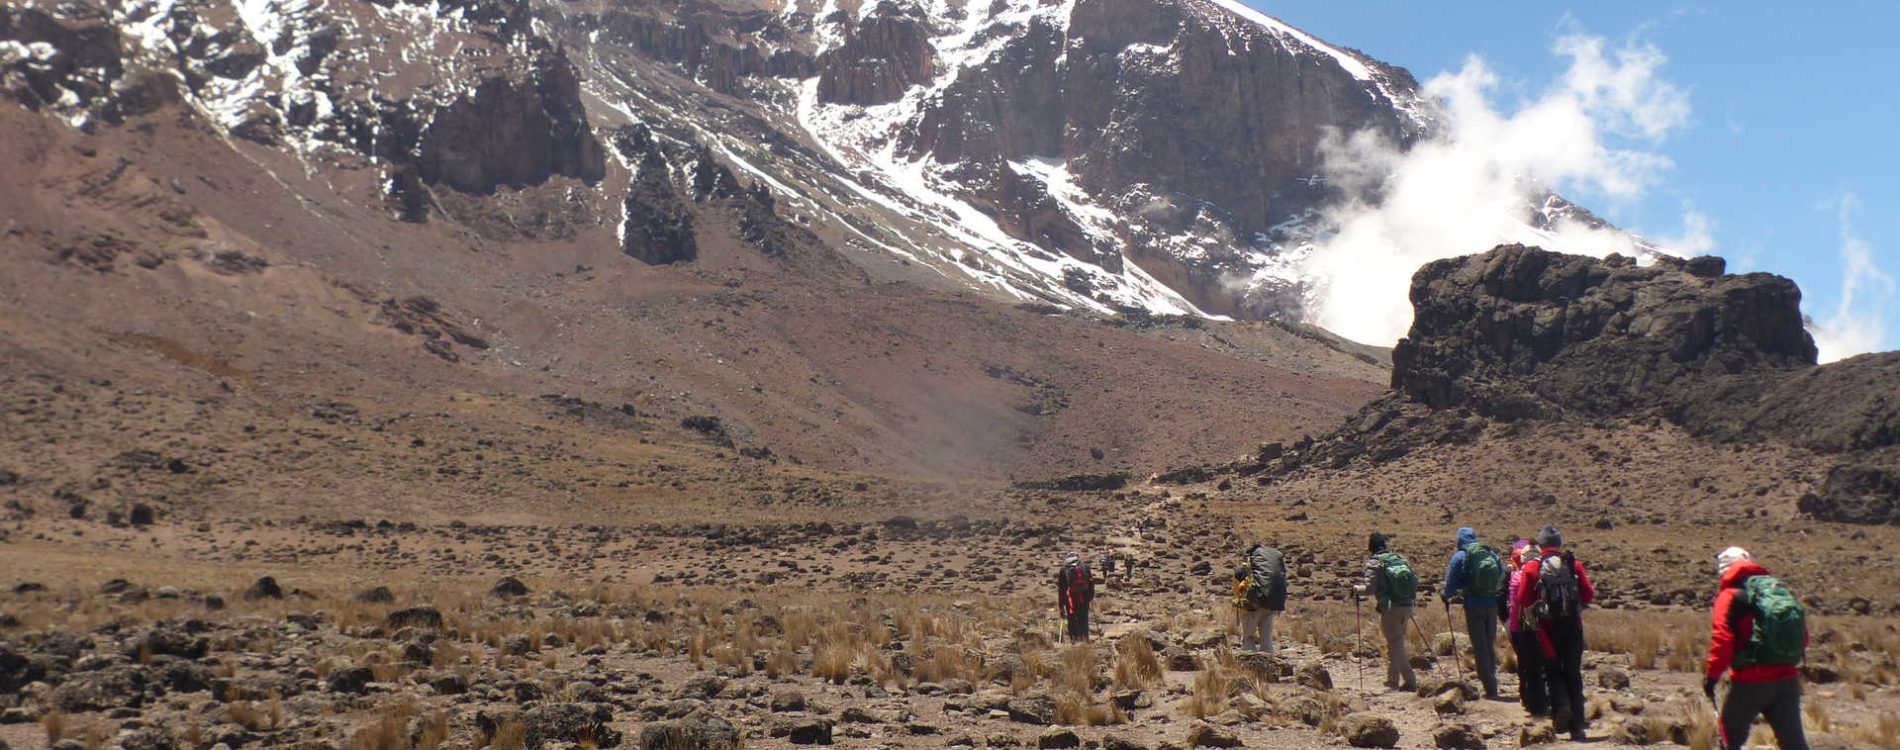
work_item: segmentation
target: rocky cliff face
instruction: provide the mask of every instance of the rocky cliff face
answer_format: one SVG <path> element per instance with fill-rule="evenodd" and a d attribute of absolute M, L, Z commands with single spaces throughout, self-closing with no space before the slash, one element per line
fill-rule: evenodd
<path fill-rule="evenodd" d="M 1618 414 L 1683 399 L 1683 392 L 1714 376 L 1787 371 L 1813 366 L 1817 351 L 1802 322 L 1799 289 L 1787 278 L 1765 274 L 1727 275 L 1721 258 L 1661 259 L 1646 267 L 1618 255 L 1602 261 L 1512 244 L 1478 255 L 1429 263 L 1415 275 L 1410 295 L 1416 315 L 1411 331 L 1394 349 L 1393 389 L 1433 408 L 1468 407 L 1486 415 L 1509 419 L 1572 411 L 1587 414 Z"/>

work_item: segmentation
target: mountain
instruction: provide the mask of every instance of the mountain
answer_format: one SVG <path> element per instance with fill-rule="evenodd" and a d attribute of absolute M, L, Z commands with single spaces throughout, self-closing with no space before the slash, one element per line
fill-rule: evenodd
<path fill-rule="evenodd" d="M 1325 429 L 1377 393 L 1385 354 L 1291 322 L 1234 322 L 1168 314 L 1205 307 L 1158 280 L 1219 277 L 1220 257 L 1039 243 L 1108 240 L 1077 222 L 1111 206 L 1091 200 L 1140 174 L 1152 206 L 1184 206 L 1167 237 L 1258 229 L 1291 214 L 1264 192 L 1245 210 L 1182 198 L 1241 181 L 1232 164 L 1245 151 L 1300 173 L 1294 140 L 1182 139 L 1168 169 L 1131 160 L 1170 133 L 1147 107 L 1093 107 L 1114 97 L 1162 97 L 1236 121 L 1265 111 L 1215 91 L 1238 77 L 1310 98 L 1313 112 L 1274 115 L 1295 129 L 1370 117 L 1403 134 L 1404 75 L 1216 6 L 1189 3 L 916 9 L 516 3 L 15 2 L 0 10 L 0 162 L 0 330 L 9 445 L 0 491 L 24 506 L 84 513 L 140 501 L 201 512 L 269 513 L 286 504 L 326 516 L 409 496 L 418 513 L 559 515 L 627 495 L 643 498 L 634 516 L 692 496 L 799 505 L 856 496 L 931 497 L 963 486 L 1109 484 L 1262 438 L 1289 440 Z M 973 89 L 1011 54 L 1044 54 L 1055 28 L 1101 28 L 1062 42 L 1053 60 L 1102 91 L 1047 112 L 1073 124 L 1003 123 L 1016 108 Z M 1180 72 L 1122 70 L 1118 52 L 1082 52 L 1089 40 L 1130 33 L 1130 12 L 1147 19 L 1143 40 L 1182 36 Z M 996 123 L 950 113 L 989 101 Z"/>
<path fill-rule="evenodd" d="M 681 210 L 655 191 L 704 194 L 713 165 L 779 206 L 781 213 L 879 278 L 902 278 L 1107 314 L 1122 308 L 1254 318 L 1297 314 L 1299 279 L 1288 256 L 1326 196 L 1315 146 L 1326 130 L 1375 130 L 1400 143 L 1420 136 L 1432 122 L 1408 72 L 1332 45 L 1236 3 L 1211 0 L 1106 0 L 926 3 L 564 2 L 532 5 L 522 0 L 145 2 L 12 4 L 0 21 L 11 98 L 79 127 L 111 127 L 174 100 L 268 172 L 349 173 L 325 179 L 353 202 L 377 202 L 401 220 L 455 222 L 489 239 L 575 237 L 618 242 L 630 256 L 655 264 L 693 259 Z"/>

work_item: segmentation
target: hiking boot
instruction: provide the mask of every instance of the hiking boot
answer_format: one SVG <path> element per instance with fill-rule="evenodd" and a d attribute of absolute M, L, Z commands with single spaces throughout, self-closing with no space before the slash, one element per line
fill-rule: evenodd
<path fill-rule="evenodd" d="M 1581 729 L 1573 729 L 1570 734 L 1570 739 L 1574 742 L 1587 742 L 1587 737 L 1585 731 Z"/>

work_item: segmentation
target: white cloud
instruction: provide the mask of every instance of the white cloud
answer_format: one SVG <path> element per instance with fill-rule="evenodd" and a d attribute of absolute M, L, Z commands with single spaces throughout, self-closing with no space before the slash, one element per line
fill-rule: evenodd
<path fill-rule="evenodd" d="M 1625 233 L 1564 220 L 1542 229 L 1532 227 L 1532 217 L 1549 190 L 1622 202 L 1640 198 L 1673 163 L 1653 148 L 1689 120 L 1688 94 L 1660 76 L 1666 57 L 1651 44 L 1635 40 L 1613 48 L 1600 37 L 1574 33 L 1556 40 L 1551 52 L 1568 60 L 1567 70 L 1541 93 L 1506 112 L 1496 104 L 1499 78 L 1480 57 L 1469 57 L 1460 71 L 1436 75 L 1423 86 L 1424 95 L 1442 105 L 1444 128 L 1405 151 L 1371 131 L 1330 137 L 1320 147 L 1327 179 L 1345 196 L 1323 213 L 1323 238 L 1302 263 L 1302 272 L 1316 281 L 1307 309 L 1312 321 L 1346 337 L 1388 345 L 1404 334 L 1412 317 L 1407 292 L 1412 274 L 1423 262 L 1486 250 L 1501 242 L 1526 242 L 1556 250 L 1602 256 L 1613 252 L 1641 254 L 1635 240 Z M 1708 218 L 1688 209 L 1679 241 L 1664 244 L 1684 252 L 1702 252 L 1714 246 Z"/>
<path fill-rule="evenodd" d="M 1824 321 L 1810 320 L 1810 329 L 1819 350 L 1819 360 L 1823 363 L 1881 349 L 1886 341 L 1885 319 L 1888 301 L 1895 291 L 1895 280 L 1875 264 L 1873 247 L 1855 232 L 1852 225 L 1852 213 L 1858 206 L 1858 198 L 1849 192 L 1833 205 L 1838 213 L 1841 236 L 1842 286 L 1835 308 Z"/>
<path fill-rule="evenodd" d="M 1669 254 L 1688 257 L 1709 254 L 1716 246 L 1714 235 L 1714 223 L 1709 217 L 1685 203 L 1681 220 L 1684 226 L 1677 234 L 1655 236 L 1652 241 Z"/>

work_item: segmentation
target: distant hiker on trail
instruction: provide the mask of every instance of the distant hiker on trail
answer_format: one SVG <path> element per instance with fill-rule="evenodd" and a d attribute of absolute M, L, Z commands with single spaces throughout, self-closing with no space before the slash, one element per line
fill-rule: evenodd
<path fill-rule="evenodd" d="M 1068 552 L 1056 576 L 1059 611 L 1067 623 L 1066 634 L 1071 641 L 1089 641 L 1089 608 L 1094 596 L 1094 580 L 1090 569 L 1075 552 Z"/>
<path fill-rule="evenodd" d="M 1385 684 L 1388 689 L 1416 690 L 1416 675 L 1410 664 L 1406 644 L 1406 625 L 1411 619 L 1416 598 L 1417 576 L 1405 558 L 1387 549 L 1387 536 L 1376 532 L 1369 535 L 1368 552 L 1372 555 L 1365 564 L 1365 577 L 1363 585 L 1354 587 L 1355 600 L 1368 595 L 1375 600 L 1380 616 L 1380 627 L 1387 646 L 1388 673 Z"/>
<path fill-rule="evenodd" d="M 1134 559 L 1124 551 L 1117 549 L 1111 548 L 1104 551 L 1100 558 L 1100 566 L 1103 573 L 1103 581 L 1108 581 L 1114 578 L 1117 568 L 1121 570 L 1120 582 L 1125 583 L 1131 581 L 1134 564 Z"/>
<path fill-rule="evenodd" d="M 1731 684 L 1720 706 L 1721 748 L 1728 750 L 1746 747 L 1753 720 L 1765 715 L 1781 750 L 1808 750 L 1802 722 L 1801 689 L 1798 667 L 1804 658 L 1808 640 L 1804 607 L 1782 582 L 1773 577 L 1742 548 L 1732 546 L 1718 555 L 1720 586 L 1713 608 L 1710 648 L 1705 671 L 1704 692 L 1715 702 L 1717 684 L 1726 672 Z"/>
<path fill-rule="evenodd" d="M 1537 550 L 1528 539 L 1520 539 L 1513 545 L 1505 605 L 1508 609 L 1506 621 L 1516 659 L 1521 703 L 1531 717 L 1543 717 L 1549 715 L 1549 701 L 1544 669 L 1548 659 L 1553 653 L 1547 636 L 1523 624 L 1522 612 L 1517 604 L 1519 591 L 1526 585 L 1524 569 L 1526 563 L 1536 558 Z"/>
<path fill-rule="evenodd" d="M 1548 638 L 1550 661 L 1544 666 L 1554 727 L 1558 732 L 1568 731 L 1573 740 L 1583 741 L 1587 709 L 1583 693 L 1582 661 L 1584 646 L 1582 613 L 1595 599 L 1594 588 L 1583 566 L 1572 553 L 1564 550 L 1562 534 L 1553 526 L 1546 526 L 1537 534 L 1534 558 L 1525 564 L 1521 588 L 1515 595 L 1514 604 L 1521 611 L 1525 626 L 1541 639 Z"/>
<path fill-rule="evenodd" d="M 1446 604 L 1448 619 L 1450 603 L 1455 595 L 1462 597 L 1467 631 L 1475 657 L 1478 676 L 1487 699 L 1496 699 L 1498 695 L 1496 638 L 1499 597 L 1505 594 L 1506 564 L 1496 551 L 1480 542 L 1474 529 L 1466 527 L 1458 530 L 1454 545 L 1455 551 L 1449 562 L 1441 595 Z"/>
<path fill-rule="evenodd" d="M 1255 543 L 1243 553 L 1241 562 L 1235 571 L 1234 602 L 1239 622 L 1242 650 L 1275 654 L 1278 650 L 1273 639 L 1273 623 L 1278 614 L 1285 610 L 1287 586 L 1283 554 L 1275 548 Z"/>

